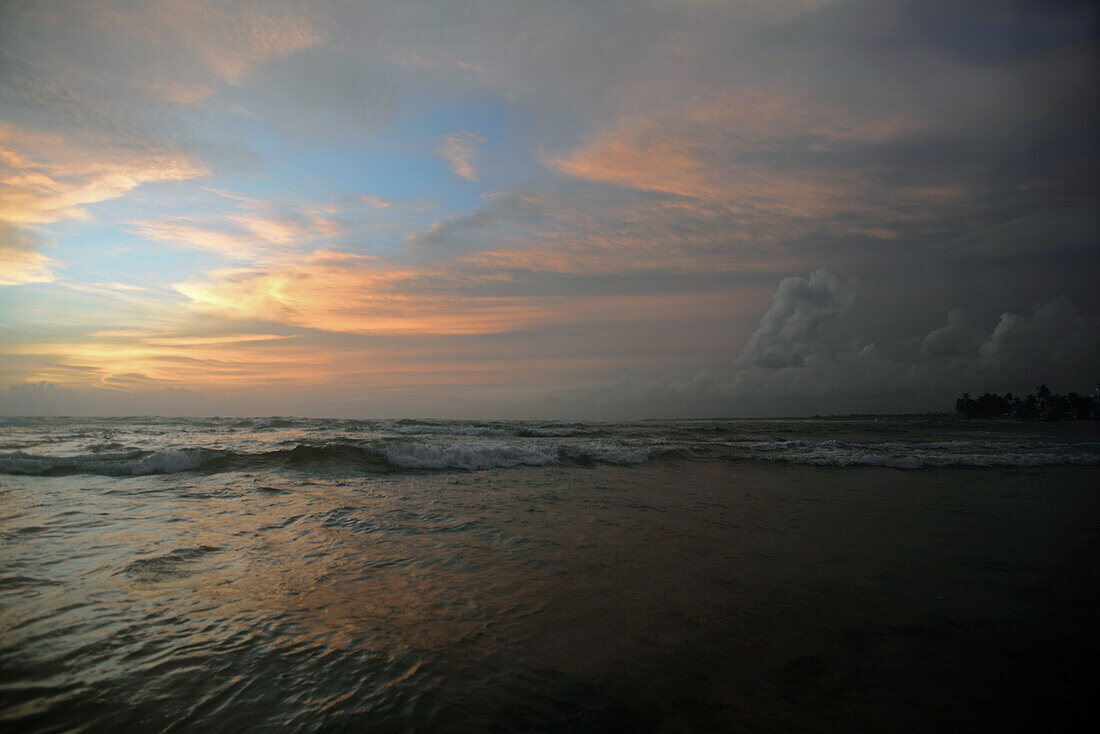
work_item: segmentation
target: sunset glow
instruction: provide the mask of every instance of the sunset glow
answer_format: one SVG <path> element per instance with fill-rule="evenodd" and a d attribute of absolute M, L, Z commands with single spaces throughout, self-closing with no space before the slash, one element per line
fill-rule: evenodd
<path fill-rule="evenodd" d="M 1096 554 L 1100 536 L 1100 2 L 1079 0 L 0 0 L 0 730 L 28 732 L 784 732 L 1097 731 L 1091 670 L 1100 650 Z"/>
<path fill-rule="evenodd" d="M 1024 391 L 1040 380 L 1088 391 L 1098 363 L 1097 328 L 1097 17 L 1089 4 L 983 4 L 967 9 L 948 4 L 820 2 L 471 3 L 467 4 L 126 2 L 6 4 L 0 11 L 0 412 L 367 415 L 613 417 L 799 414 L 837 410 L 907 411 L 933 408 L 974 384 Z"/>

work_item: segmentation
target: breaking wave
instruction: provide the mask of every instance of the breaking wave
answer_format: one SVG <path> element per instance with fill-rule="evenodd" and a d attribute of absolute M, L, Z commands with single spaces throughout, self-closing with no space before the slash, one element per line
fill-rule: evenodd
<path fill-rule="evenodd" d="M 784 424 L 630 424 L 497 421 L 465 422 L 418 420 L 384 421 L 343 421 L 267 418 L 244 421 L 191 421 L 178 435 L 152 420 L 117 425 L 113 421 L 71 425 L 44 421 L 28 429 L 10 425 L 0 448 L 0 474 L 44 476 L 84 474 L 122 477 L 193 472 L 209 473 L 274 469 L 367 474 L 452 470 L 469 471 L 552 465 L 639 464 L 671 456 L 685 460 L 774 462 L 829 467 L 875 466 L 909 470 L 943 467 L 1032 467 L 1062 465 L 1100 466 L 1100 445 L 1092 428 L 1072 428 L 1074 433 L 1026 433 L 1009 426 L 1001 436 L 985 432 L 953 435 L 935 426 L 907 441 L 895 435 L 879 441 L 863 426 L 834 428 L 828 424 L 796 427 L 803 435 L 783 436 L 796 429 Z"/>
<path fill-rule="evenodd" d="M 505 426 L 470 424 L 425 423 L 400 423 L 386 427 L 389 432 L 404 435 L 437 435 L 491 437 L 565 437 L 594 434 L 594 430 L 563 426 Z"/>
<path fill-rule="evenodd" d="M 556 463 L 559 457 L 557 448 L 552 446 L 532 446 L 528 447 L 505 444 L 497 445 L 451 446 L 426 443 L 395 443 L 382 448 L 382 453 L 392 465 L 409 469 L 460 469 L 475 470 L 491 468 L 505 468 L 521 465 L 538 466 Z"/>
<path fill-rule="evenodd" d="M 0 454 L 0 473 L 9 474 L 36 475 L 95 474 L 111 476 L 129 476 L 176 473 L 196 470 L 212 462 L 223 458 L 228 452 L 199 448 L 160 449 L 152 452 L 98 453 L 71 456 L 54 456 L 29 454 L 22 451 Z"/>
<path fill-rule="evenodd" d="M 333 443 L 321 445 L 297 445 L 290 449 L 253 453 L 198 448 L 172 449 L 124 454 L 88 454 L 73 456 L 34 455 L 19 451 L 0 454 L 0 474 L 51 476 L 81 474 L 116 476 L 136 476 L 201 471 L 230 471 L 275 466 L 302 468 L 323 464 L 344 464 L 369 473 L 383 473 L 402 470 L 477 470 L 570 463 L 636 464 L 679 448 L 665 445 L 634 447 L 595 443 L 583 445 L 493 443 L 461 445 L 414 441 L 392 441 L 363 444 Z"/>

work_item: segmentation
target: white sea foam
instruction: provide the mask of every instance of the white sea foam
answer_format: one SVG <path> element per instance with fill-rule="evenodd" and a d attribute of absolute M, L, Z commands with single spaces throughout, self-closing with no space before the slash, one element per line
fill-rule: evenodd
<path fill-rule="evenodd" d="M 444 435 L 467 436 L 500 437 L 514 437 L 519 435 L 517 430 L 465 424 L 416 424 L 414 425 L 395 425 L 388 429 L 394 433 L 405 435 Z"/>
<path fill-rule="evenodd" d="M 412 469 L 465 469 L 470 470 L 512 467 L 522 465 L 538 466 L 555 463 L 558 459 L 558 450 L 551 446 L 519 446 L 507 444 L 483 445 L 447 445 L 411 442 L 385 444 L 381 451 L 388 461 L 395 466 Z"/>
<path fill-rule="evenodd" d="M 660 444 L 640 446 L 628 446 L 599 442 L 594 442 L 584 445 L 562 447 L 562 454 L 573 460 L 620 464 L 640 464 L 660 455 L 681 449 L 682 447 L 670 444 Z"/>
<path fill-rule="evenodd" d="M 30 455 L 22 451 L 16 451 L 8 453 L 0 454 L 0 472 L 8 474 L 40 474 L 45 472 L 55 465 L 56 460 L 51 457 L 45 457 Z"/>
<path fill-rule="evenodd" d="M 155 474 L 167 474 L 195 470 L 212 459 L 224 456 L 226 453 L 195 448 L 160 449 L 144 456 L 120 456 L 116 454 L 96 454 L 73 456 L 58 456 L 36 455 L 18 451 L 0 455 L 0 473 L 37 475 L 57 472 L 99 474 L 114 476 L 133 476 Z"/>
<path fill-rule="evenodd" d="M 535 437 L 567 437 L 571 436 L 582 435 L 590 432 L 581 429 L 564 427 L 546 427 L 533 426 L 526 427 L 520 431 L 520 435 Z"/>
<path fill-rule="evenodd" d="M 135 475 L 161 473 L 174 473 L 194 470 L 199 468 L 205 463 L 224 454 L 224 452 L 217 452 L 201 449 L 163 449 L 135 461 L 121 462 L 115 465 L 119 473 Z"/>
<path fill-rule="evenodd" d="M 426 423 L 422 424 L 391 424 L 385 428 L 390 432 L 402 435 L 442 435 L 507 438 L 525 437 L 542 438 L 567 437 L 585 434 L 590 432 L 578 428 L 562 426 L 530 426 L 524 425 L 508 426 L 454 423 Z"/>
<path fill-rule="evenodd" d="M 207 420 L 129 418 L 125 419 L 31 419 L 5 428 L 0 456 L 0 474 L 94 474 L 124 476 L 200 471 L 270 470 L 319 471 L 386 472 L 405 469 L 468 470 L 561 464 L 640 464 L 677 451 L 682 458 L 780 462 L 835 467 L 881 466 L 908 469 L 944 467 L 1029 467 L 1053 465 L 1100 465 L 1100 445 L 1093 423 L 1046 425 L 992 425 L 975 431 L 970 424 L 901 422 L 871 434 L 866 428 L 826 423 L 805 427 L 801 422 L 699 423 L 574 423 L 503 421 L 335 421 L 276 418 Z M 280 428 L 275 434 L 260 430 L 240 430 L 246 427 Z"/>

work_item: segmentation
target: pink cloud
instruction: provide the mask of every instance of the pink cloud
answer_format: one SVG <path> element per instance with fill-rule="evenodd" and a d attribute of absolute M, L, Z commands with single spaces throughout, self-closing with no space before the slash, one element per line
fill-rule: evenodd
<path fill-rule="evenodd" d="M 169 151 L 138 152 L 89 144 L 81 146 L 61 136 L 35 132 L 0 125 L 0 222 L 20 225 L 53 222 L 61 219 L 84 216 L 84 206 L 123 196 L 143 183 L 186 180 L 205 175 L 206 168 L 189 156 Z"/>
<path fill-rule="evenodd" d="M 825 153 L 847 142 L 883 142 L 917 127 L 902 118 L 861 114 L 814 99 L 810 94 L 796 97 L 749 89 L 694 103 L 677 109 L 629 117 L 570 154 L 546 159 L 548 166 L 571 177 L 646 191 L 658 192 L 723 206 L 733 214 L 822 221 L 846 212 L 874 213 L 879 204 L 873 203 L 866 179 L 857 172 L 815 165 L 811 154 Z M 771 157 L 780 152 L 790 159 L 778 166 Z M 930 192 L 909 191 L 915 200 Z"/>
<path fill-rule="evenodd" d="M 476 165 L 482 147 L 486 141 L 485 137 L 466 131 L 450 132 L 442 138 L 436 150 L 438 154 L 446 160 L 452 172 L 459 177 L 475 182 L 479 180 L 480 175 Z"/>

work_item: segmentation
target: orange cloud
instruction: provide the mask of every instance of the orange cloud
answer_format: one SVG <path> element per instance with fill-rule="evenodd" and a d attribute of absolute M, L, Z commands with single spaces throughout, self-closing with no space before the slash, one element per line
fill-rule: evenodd
<path fill-rule="evenodd" d="M 53 270 L 54 260 L 36 251 L 36 243 L 29 237 L 10 225 L 0 222 L 0 286 L 6 286 L 32 283 L 51 282 L 54 278 Z"/>
<path fill-rule="evenodd" d="M 306 350 L 285 346 L 287 336 L 264 334 L 241 334 L 210 337 L 170 337 L 108 331 L 73 342 L 33 342 L 16 345 L 6 350 L 10 360 L 16 361 L 25 381 L 50 381 L 64 385 L 93 384 L 110 387 L 169 386 L 215 386 L 279 384 L 309 379 L 325 360 Z"/>
<path fill-rule="evenodd" d="M 134 231 L 146 239 L 163 244 L 188 248 L 209 250 L 234 259 L 255 259 L 273 256 L 306 246 L 314 242 L 339 235 L 343 230 L 343 223 L 329 216 L 332 210 L 314 205 L 300 206 L 301 212 L 299 217 L 282 216 L 269 212 L 270 208 L 265 202 L 249 201 L 253 210 L 212 219 L 178 216 L 133 222 Z"/>
<path fill-rule="evenodd" d="M 178 284 L 175 289 L 190 299 L 193 309 L 225 318 L 258 319 L 325 331 L 361 334 L 470 334 L 508 331 L 536 321 L 543 309 L 525 299 L 436 295 L 422 296 L 399 292 L 401 281 L 419 275 L 412 271 L 390 271 L 330 261 L 259 271 L 227 271 L 216 274 L 213 281 Z"/>
<path fill-rule="evenodd" d="M 90 386 L 129 391 L 185 386 L 192 389 L 300 390 L 315 386 L 334 386 L 345 392 L 363 388 L 386 391 L 435 385 L 500 387 L 503 375 L 510 386 L 527 384 L 546 386 L 568 372 L 593 374 L 647 363 L 668 366 L 684 356 L 657 352 L 649 356 L 586 353 L 582 350 L 548 353 L 541 348 L 492 347 L 476 341 L 456 342 L 452 337 L 427 339 L 387 339 L 367 344 L 352 342 L 339 335 L 323 335 L 319 338 L 269 334 L 230 334 L 219 336 L 162 336 L 134 330 L 107 330 L 70 342 L 30 342 L 8 349 L 0 369 L 23 382 L 48 382 L 67 387 Z M 668 314 L 689 315 L 721 307 L 721 298 L 713 295 L 702 300 L 686 296 L 621 301 L 618 310 L 620 319 L 647 313 L 650 319 Z M 596 303 L 596 314 L 606 315 L 608 311 Z"/>
<path fill-rule="evenodd" d="M 452 172 L 459 177 L 475 182 L 479 180 L 479 173 L 476 167 L 476 160 L 480 153 L 482 145 L 487 141 L 485 137 L 466 131 L 458 131 L 444 135 L 437 148 L 437 153 L 447 161 Z"/>
<path fill-rule="evenodd" d="M 0 244 L 0 263 L 4 266 L 0 270 L 0 286 L 18 285 L 32 283 L 51 282 L 54 278 L 52 266 L 54 261 L 40 253 L 11 249 Z"/>
<path fill-rule="evenodd" d="M 555 187 L 533 195 L 500 197 L 472 215 L 440 222 L 422 237 L 422 245 L 440 253 L 471 245 L 474 251 L 460 259 L 463 266 L 485 274 L 516 269 L 566 274 L 695 273 L 787 272 L 800 267 L 803 256 L 795 257 L 782 240 L 804 236 L 810 223 L 777 216 L 737 216 L 725 204 L 684 197 L 654 196 L 586 187 Z"/>
<path fill-rule="evenodd" d="M 34 133 L 0 125 L 0 222 L 15 224 L 47 223 L 66 218 L 84 216 L 83 206 L 123 196 L 143 183 L 191 179 L 206 174 L 206 168 L 188 156 L 171 152 L 148 152 L 104 149 L 77 145 L 58 135 Z"/>
<path fill-rule="evenodd" d="M 628 321 L 663 313 L 704 313 L 714 305 L 708 293 L 571 297 L 567 296 L 491 295 L 493 281 L 507 281 L 508 275 L 490 270 L 462 274 L 462 262 L 454 269 L 411 269 L 394 267 L 377 259 L 318 250 L 308 262 L 266 268 L 217 271 L 209 280 L 176 284 L 175 289 L 188 298 L 193 309 L 225 319 L 255 319 L 328 332 L 382 335 L 465 335 L 499 333 L 598 319 Z M 485 294 L 469 292 L 481 288 Z"/>
<path fill-rule="evenodd" d="M 736 95 L 728 95 L 675 110 L 629 118 L 567 156 L 546 159 L 549 166 L 571 177 L 721 204 L 734 213 L 766 214 L 803 219 L 818 219 L 857 207 L 866 206 L 862 179 L 854 173 L 815 166 L 806 153 L 823 153 L 846 141 L 884 141 L 912 127 L 907 121 L 895 118 L 861 116 L 850 111 L 811 101 L 810 95 L 799 99 L 753 90 Z M 796 155 L 795 161 L 778 166 L 768 156 L 777 152 Z"/>

